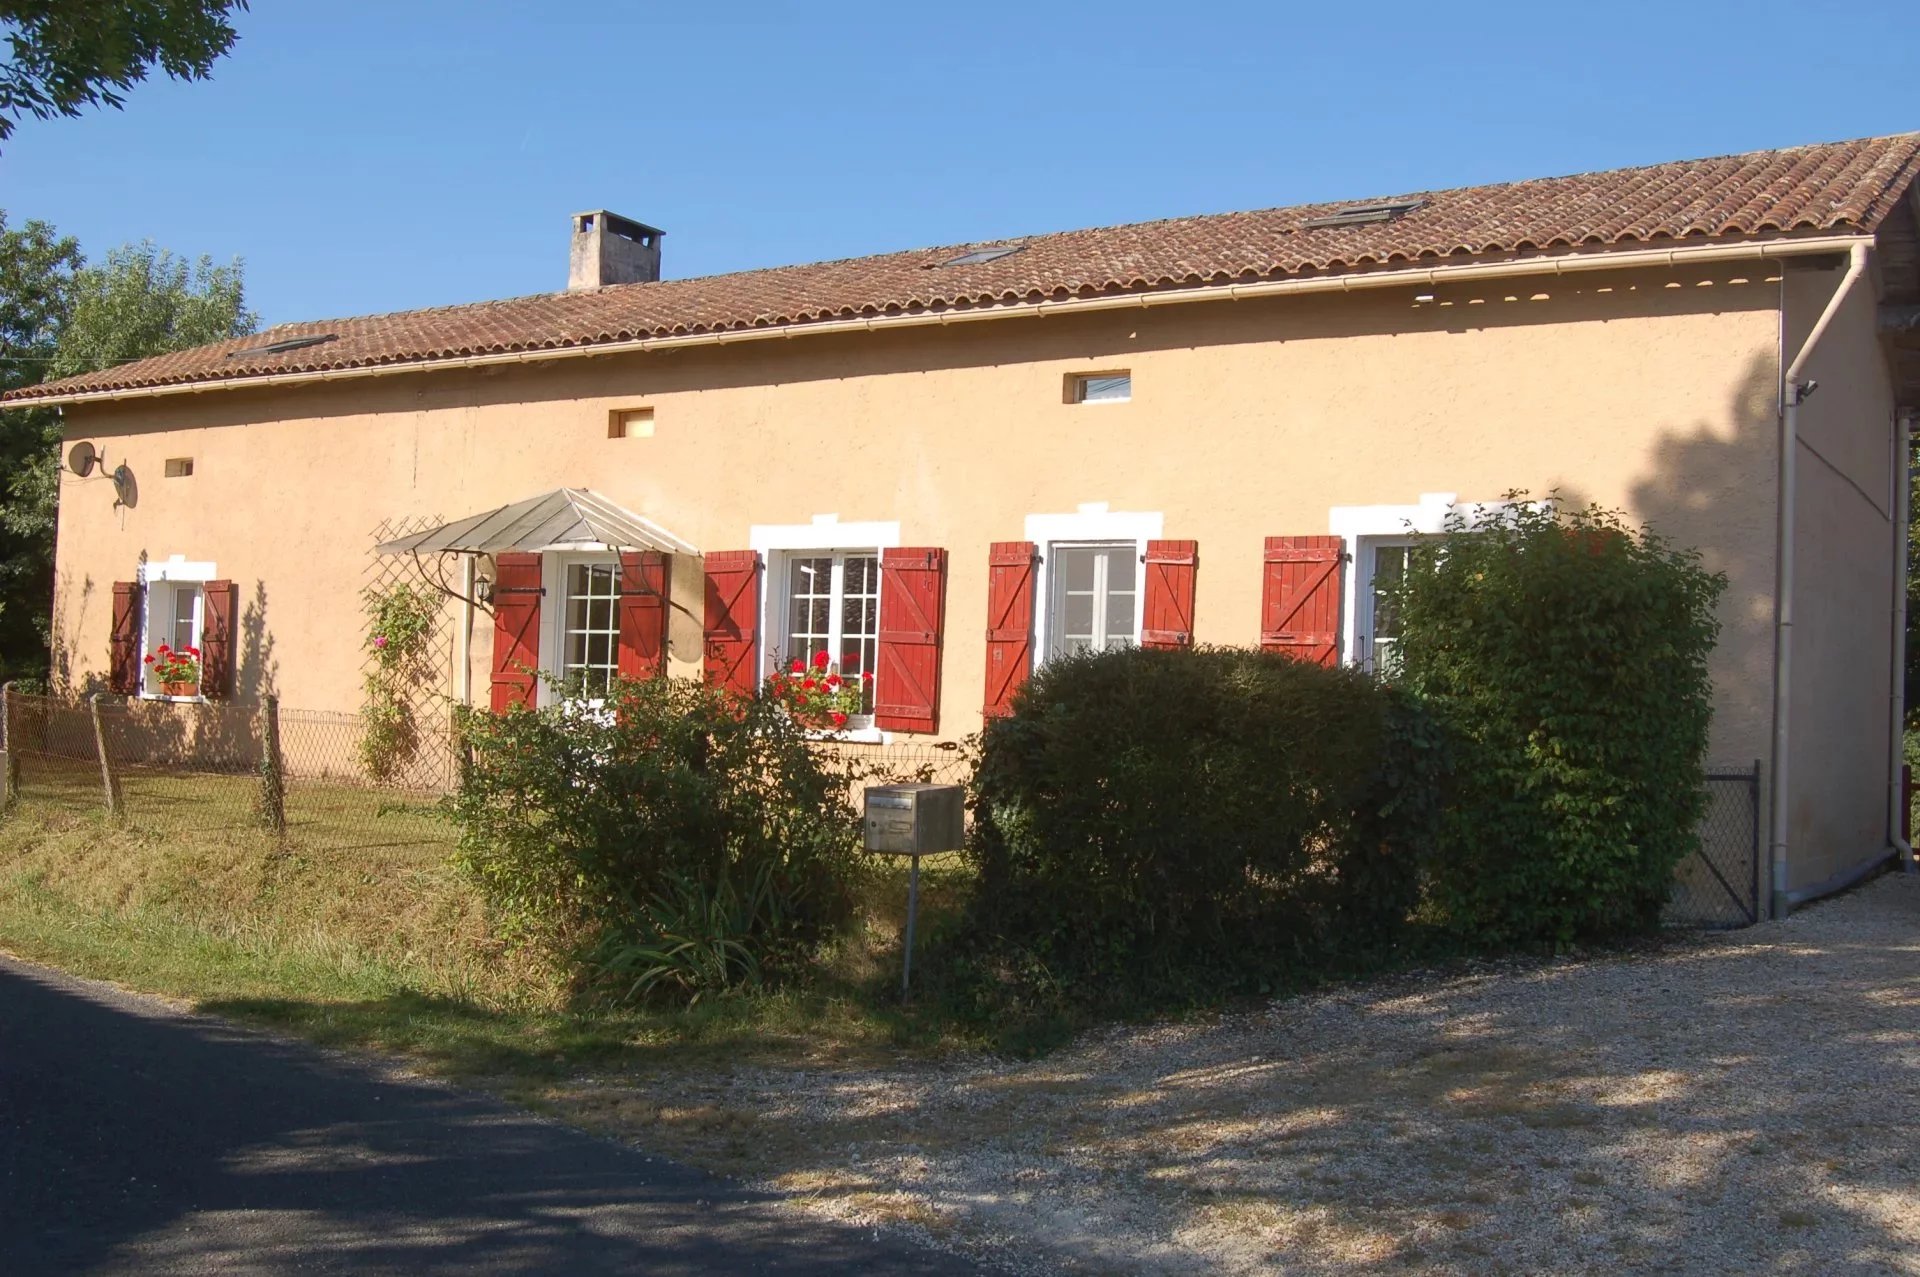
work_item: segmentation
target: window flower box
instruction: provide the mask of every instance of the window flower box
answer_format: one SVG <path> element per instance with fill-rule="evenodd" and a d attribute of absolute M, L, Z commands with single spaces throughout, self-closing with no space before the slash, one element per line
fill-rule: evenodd
<path fill-rule="evenodd" d="M 165 643 L 144 657 L 149 688 L 157 688 L 161 695 L 171 698 L 194 698 L 200 694 L 202 671 L 201 651 L 193 645 L 178 650 Z"/>
<path fill-rule="evenodd" d="M 859 679 L 844 678 L 834 670 L 828 652 L 815 652 L 810 661 L 794 659 L 787 669 L 771 674 L 764 686 L 764 695 L 784 707 L 798 724 L 811 730 L 833 732 L 845 729 L 853 717 L 862 711 L 866 683 L 871 683 L 872 673 L 863 673 Z"/>

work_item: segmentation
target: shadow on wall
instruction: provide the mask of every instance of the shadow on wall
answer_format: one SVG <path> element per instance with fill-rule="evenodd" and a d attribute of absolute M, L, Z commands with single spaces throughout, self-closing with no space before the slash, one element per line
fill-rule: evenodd
<path fill-rule="evenodd" d="M 1729 583 L 1718 608 L 1722 628 L 1716 658 L 1716 716 L 1709 762 L 1745 766 L 1762 750 L 1770 715 L 1774 561 L 1774 492 L 1777 480 L 1776 433 L 1777 374 L 1774 359 L 1756 355 L 1734 393 L 1728 416 L 1736 424 L 1731 438 L 1707 421 L 1663 433 L 1654 450 L 1654 468 L 1631 489 L 1632 515 L 1680 546 L 1701 548 L 1706 568 L 1725 573 Z"/>

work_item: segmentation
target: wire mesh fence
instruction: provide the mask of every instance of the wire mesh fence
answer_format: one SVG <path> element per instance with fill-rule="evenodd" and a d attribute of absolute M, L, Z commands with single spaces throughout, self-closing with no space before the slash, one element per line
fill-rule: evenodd
<path fill-rule="evenodd" d="M 1760 919 L 1759 844 L 1760 765 L 1757 761 L 1748 768 L 1712 768 L 1704 778 L 1708 806 L 1702 819 L 1700 848 L 1681 864 L 1665 914 L 1668 925 L 1716 928 L 1743 927 Z"/>
<path fill-rule="evenodd" d="M 28 695 L 9 690 L 0 706 L 9 793 L 12 800 L 81 812 L 102 812 L 129 825 L 163 834 L 266 835 L 309 847 L 350 849 L 449 841 L 450 830 L 435 815 L 434 806 L 457 775 L 451 725 L 421 731 L 410 755 L 377 782 L 369 772 L 364 727 L 356 716 L 197 702 Z"/>
<path fill-rule="evenodd" d="M 372 756 L 365 726 L 356 715 L 222 704 L 31 695 L 8 689 L 0 701 L 0 750 L 5 772 L 0 798 L 82 812 L 101 812 L 145 830 L 223 835 L 263 835 L 317 850 L 451 844 L 454 831 L 435 809 L 459 777 L 459 750 L 450 718 L 417 724 L 405 748 Z M 1739 927 L 1759 921 L 1760 770 L 1757 762 L 1748 768 L 1712 768 L 1704 779 L 1708 800 L 1700 848 L 1679 868 L 1664 920 L 1674 926 Z M 902 781 L 970 785 L 978 759 L 970 746 L 951 742 L 866 742 L 828 739 L 815 747 L 822 760 L 845 779 L 856 810 L 867 785 Z"/>

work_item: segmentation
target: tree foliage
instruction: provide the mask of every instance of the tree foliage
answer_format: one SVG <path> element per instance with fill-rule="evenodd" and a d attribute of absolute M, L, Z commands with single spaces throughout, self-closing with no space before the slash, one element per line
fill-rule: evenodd
<path fill-rule="evenodd" d="M 76 117 L 89 106 L 122 107 L 125 94 L 156 66 L 177 80 L 207 79 L 216 60 L 230 50 L 237 37 L 228 17 L 247 8 L 247 0 L 35 0 L 0 0 L 0 28 L 4 28 L 10 52 L 0 64 L 0 143 L 8 139 L 18 118 Z"/>
<path fill-rule="evenodd" d="M 1698 556 L 1597 507 L 1570 511 L 1519 500 L 1478 520 L 1456 513 L 1441 536 L 1422 539 L 1396 592 L 1401 626 L 1399 682 L 1436 712 L 1457 750 L 1457 771 L 1429 884 L 1431 901 L 1457 933 L 1476 944 L 1553 944 L 1606 939 L 1655 926 L 1681 859 L 1697 846 L 1713 689 L 1707 663 L 1719 631 L 1714 609 L 1726 579 L 1701 567 Z"/>
<path fill-rule="evenodd" d="M 191 263 L 149 243 L 115 249 L 98 265 L 86 266 L 74 239 L 58 237 L 48 224 L 34 221 L 12 232 L 0 212 L 0 389 L 9 390 L 254 332 L 258 318 L 245 308 L 241 264 L 217 266 L 207 257 Z M 0 675 L 37 676 L 46 672 L 61 431 L 56 412 L 31 408 L 0 412 Z"/>

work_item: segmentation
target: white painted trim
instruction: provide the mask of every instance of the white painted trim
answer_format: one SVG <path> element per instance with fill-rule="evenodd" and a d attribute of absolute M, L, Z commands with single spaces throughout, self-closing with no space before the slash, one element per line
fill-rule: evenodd
<path fill-rule="evenodd" d="M 1024 519 L 1025 539 L 1037 545 L 1038 561 L 1034 586 L 1035 607 L 1033 649 L 1035 667 L 1047 659 L 1052 606 L 1051 551 L 1055 544 L 1074 545 L 1133 542 L 1143 559 L 1147 541 L 1162 538 L 1164 523 L 1163 512 L 1112 512 L 1105 502 L 1080 504 L 1074 514 L 1030 514 Z M 1142 626 L 1146 581 L 1142 568 L 1135 600 L 1135 634 Z"/>
<path fill-rule="evenodd" d="M 1422 493 L 1416 504 L 1334 507 L 1329 510 L 1329 533 L 1344 538 L 1347 560 L 1342 605 L 1342 660 L 1349 664 L 1358 664 L 1361 621 L 1361 576 L 1368 561 L 1363 552 L 1363 541 L 1404 541 L 1417 534 L 1436 534 L 1444 528 L 1445 518 L 1457 505 L 1457 493 Z"/>
<path fill-rule="evenodd" d="M 217 578 L 216 563 L 209 561 L 189 561 L 176 554 L 163 561 L 150 561 L 141 568 L 141 577 L 143 584 L 165 581 L 206 582 Z"/>
<path fill-rule="evenodd" d="M 817 514 L 806 524 L 750 525 L 748 546 L 759 554 L 761 564 L 759 650 L 753 655 L 759 681 L 773 673 L 773 655 L 783 647 L 785 638 L 785 607 L 774 608 L 776 575 L 783 578 L 781 554 L 798 551 L 829 552 L 894 549 L 902 544 L 899 521 L 841 522 L 837 513 Z M 881 744 L 891 741 L 892 734 L 870 725 L 833 732 L 809 732 L 818 738 Z M 880 588 L 884 594 L 885 576 L 883 571 Z"/>
<path fill-rule="evenodd" d="M 1415 505 L 1391 505 L 1334 507 L 1329 510 L 1329 532 L 1344 539 L 1348 566 L 1343 593 L 1342 658 L 1348 664 L 1360 663 L 1358 643 L 1362 621 L 1361 590 L 1363 569 L 1371 560 L 1362 552 L 1377 544 L 1404 544 L 1421 535 L 1434 535 L 1444 531 L 1448 515 L 1461 507 L 1456 493 L 1422 493 Z M 1462 511 L 1472 525 L 1518 506 L 1552 508 L 1552 499 L 1529 502 L 1491 501 L 1472 503 Z M 1365 611 L 1371 611 L 1369 594 Z"/>

